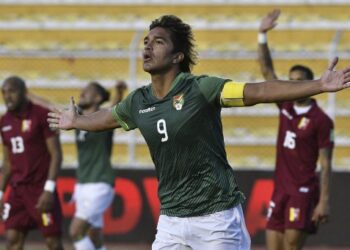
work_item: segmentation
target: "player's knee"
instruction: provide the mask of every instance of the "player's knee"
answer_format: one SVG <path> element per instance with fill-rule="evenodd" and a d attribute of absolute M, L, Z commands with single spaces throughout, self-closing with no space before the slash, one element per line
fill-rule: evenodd
<path fill-rule="evenodd" d="M 287 250 L 298 250 L 299 248 L 299 241 L 298 239 L 293 237 L 293 238 L 288 237 L 287 236 L 286 241 Z"/>
<path fill-rule="evenodd" d="M 63 247 L 61 239 L 57 237 L 47 237 L 45 240 L 47 245 L 50 250 L 63 250 Z"/>
<path fill-rule="evenodd" d="M 23 241 L 22 237 L 19 236 L 21 235 L 14 233 L 9 232 L 7 233 L 6 234 L 6 240 L 8 248 L 12 250 L 12 249 L 14 250 L 21 249 L 22 245 L 23 245 Z"/>
<path fill-rule="evenodd" d="M 71 225 L 69 231 L 70 238 L 74 241 L 77 241 L 85 237 L 83 230 L 80 229 L 80 228 L 73 225 Z"/>

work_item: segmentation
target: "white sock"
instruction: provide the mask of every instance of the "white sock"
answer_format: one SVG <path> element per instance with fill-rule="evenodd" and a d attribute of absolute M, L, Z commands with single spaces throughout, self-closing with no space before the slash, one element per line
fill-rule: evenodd
<path fill-rule="evenodd" d="M 74 244 L 75 250 L 95 250 L 94 244 L 92 242 L 88 236 L 85 236 L 84 238 L 78 241 L 75 241 Z"/>
<path fill-rule="evenodd" d="M 96 249 L 97 250 L 106 250 L 106 247 L 104 246 L 101 247 Z"/>

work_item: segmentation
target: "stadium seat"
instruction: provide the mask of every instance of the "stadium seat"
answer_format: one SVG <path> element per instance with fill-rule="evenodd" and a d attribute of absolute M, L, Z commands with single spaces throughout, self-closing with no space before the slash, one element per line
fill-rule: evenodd
<path fill-rule="evenodd" d="M 184 5 L 162 4 L 145 5 L 132 3 L 119 5 L 111 5 L 106 3 L 97 5 L 81 4 L 53 5 L 47 4 L 1 4 L 0 13 L 0 79 L 16 74 L 23 77 L 32 91 L 62 105 L 66 104 L 69 96 L 74 96 L 77 100 L 82 87 L 91 80 L 96 80 L 111 89 L 116 79 L 136 80 L 136 85 L 140 86 L 149 82 L 149 75 L 142 71 L 141 53 L 137 54 L 135 75 L 130 67 L 131 63 L 129 51 L 130 44 L 138 32 L 142 35 L 136 47 L 141 51 L 143 44 L 142 38 L 151 21 L 163 14 L 175 14 L 193 25 L 200 60 L 193 73 L 214 75 L 245 82 L 261 81 L 262 77 L 256 58 L 257 44 L 256 40 L 258 23 L 261 17 L 275 7 L 271 5 L 241 4 L 188 4 Z M 350 4 L 328 5 L 321 4 L 311 5 L 294 4 L 280 6 L 283 14 L 279 20 L 279 27 L 269 35 L 269 43 L 273 51 L 276 73 L 282 79 L 287 79 L 289 68 L 296 63 L 312 67 L 318 78 L 327 66 L 330 47 L 337 34 L 341 34 L 336 53 L 346 53 L 350 51 L 350 35 L 345 26 L 350 17 Z M 229 160 L 236 167 L 244 166 L 257 168 L 274 166 L 274 145 L 278 122 L 275 107 L 271 105 L 259 105 L 246 111 L 235 109 L 223 111 L 223 122 Z M 350 159 L 348 155 L 350 134 L 348 130 L 350 115 L 350 90 L 335 94 L 336 124 L 336 137 L 339 144 L 335 152 L 335 167 L 349 169 Z M 128 157 L 130 136 L 122 134 L 116 132 L 113 162 L 117 165 L 152 165 L 147 146 L 142 142 L 136 143 L 134 162 L 130 162 Z M 63 145 L 66 166 L 76 164 L 76 152 L 73 133 L 64 134 Z M 327 107 L 328 95 L 321 95 L 316 97 L 322 107 Z M 339 62 L 339 68 L 350 64 L 349 56 Z M 5 110 L 2 99 L 0 105 L 1 110 Z M 336 33 L 345 27 L 345 31 Z"/>

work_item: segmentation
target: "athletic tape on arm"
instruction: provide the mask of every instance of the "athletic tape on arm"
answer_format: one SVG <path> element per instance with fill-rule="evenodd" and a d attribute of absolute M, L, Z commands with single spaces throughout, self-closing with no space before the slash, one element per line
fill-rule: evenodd
<path fill-rule="evenodd" d="M 220 102 L 222 107 L 234 107 L 245 106 L 243 101 L 244 93 L 244 89 L 245 83 L 237 82 L 229 81 L 231 82 L 226 82 L 221 92 Z"/>

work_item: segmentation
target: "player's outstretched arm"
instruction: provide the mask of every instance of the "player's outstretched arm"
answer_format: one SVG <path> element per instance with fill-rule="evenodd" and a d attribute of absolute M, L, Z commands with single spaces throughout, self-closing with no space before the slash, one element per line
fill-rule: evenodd
<path fill-rule="evenodd" d="M 269 81 L 258 83 L 250 83 L 245 85 L 244 92 L 244 104 L 248 106 L 260 103 L 270 103 L 295 100 L 307 97 L 326 92 L 336 92 L 350 87 L 350 66 L 338 71 L 334 70 L 339 58 L 335 57 L 332 61 L 329 66 L 320 79 L 316 80 L 294 81 L 271 80 Z"/>
<path fill-rule="evenodd" d="M 258 41 L 258 59 L 261 71 L 263 75 L 266 80 L 270 80 L 277 79 L 276 73 L 275 73 L 274 69 L 273 62 L 267 41 L 267 32 L 272 29 L 277 25 L 277 21 L 280 14 L 280 10 L 276 9 L 269 13 L 261 20 L 259 28 Z"/>
<path fill-rule="evenodd" d="M 78 114 L 74 101 L 73 97 L 71 97 L 69 108 L 66 110 L 59 111 L 58 109 L 53 112 L 51 112 L 47 115 L 49 116 L 48 121 L 51 128 L 56 128 L 66 130 L 75 129 L 79 129 L 89 131 L 100 131 L 112 129 L 122 127 L 118 123 L 114 118 L 112 114 L 112 109 L 102 109 L 98 111 L 88 115 L 82 115 Z"/>

